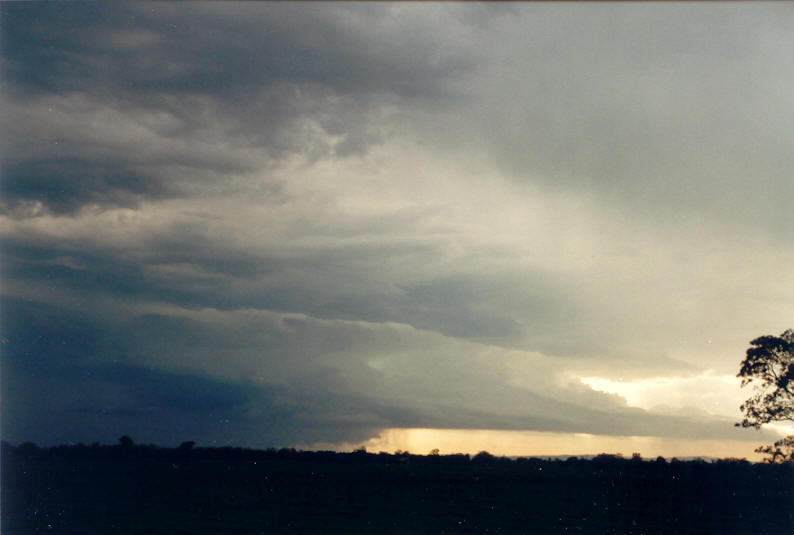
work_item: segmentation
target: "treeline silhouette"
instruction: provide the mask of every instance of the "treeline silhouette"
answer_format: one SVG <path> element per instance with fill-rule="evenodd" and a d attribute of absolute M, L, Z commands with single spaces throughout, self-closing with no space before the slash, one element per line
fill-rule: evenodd
<path fill-rule="evenodd" d="M 474 456 L 429 454 L 311 451 L 288 449 L 257 450 L 232 447 L 196 447 L 192 441 L 173 448 L 134 444 L 127 436 L 117 445 L 80 445 L 40 448 L 30 442 L 16 446 L 3 442 L 0 448 L 2 475 L 2 532 L 6 535 L 41 533 L 78 534 L 172 534 L 176 533 L 279 534 L 335 533 L 348 535 L 415 534 L 543 534 L 572 533 L 595 534 L 794 534 L 794 463 L 771 465 L 732 459 L 712 461 L 647 460 L 602 454 L 590 459 L 504 458 L 482 452 Z"/>

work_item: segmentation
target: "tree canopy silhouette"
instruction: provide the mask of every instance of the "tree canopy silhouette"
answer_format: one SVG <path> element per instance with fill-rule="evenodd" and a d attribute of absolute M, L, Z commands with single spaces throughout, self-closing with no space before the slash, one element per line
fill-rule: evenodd
<path fill-rule="evenodd" d="M 740 408 L 744 414 L 744 418 L 736 426 L 759 428 L 765 423 L 788 421 L 794 422 L 794 330 L 790 329 L 777 336 L 766 335 L 752 340 L 737 376 L 742 378 L 741 386 L 753 385 L 754 394 L 743 403 Z M 794 461 L 794 435 L 783 438 L 772 445 L 760 447 L 754 451 L 766 454 L 768 463 Z"/>

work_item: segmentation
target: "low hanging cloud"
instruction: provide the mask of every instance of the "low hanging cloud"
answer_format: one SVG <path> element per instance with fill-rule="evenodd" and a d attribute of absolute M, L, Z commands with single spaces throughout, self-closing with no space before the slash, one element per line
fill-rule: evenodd
<path fill-rule="evenodd" d="M 731 426 L 737 410 L 722 397 L 705 412 L 642 408 L 608 384 L 668 384 L 734 374 L 749 339 L 786 329 L 794 311 L 791 188 L 790 82 L 790 14 L 780 7 L 715 9 L 711 6 L 404 5 L 166 5 L 2 4 L 5 123 L 0 229 L 3 250 L 3 433 L 13 440 L 112 440 L 124 433 L 155 442 L 195 439 L 257 445 L 364 441 L 389 428 L 503 429 L 688 438 L 746 438 Z"/>
<path fill-rule="evenodd" d="M 175 432 L 200 432 L 203 439 L 224 443 L 225 426 L 214 425 L 231 419 L 239 425 L 231 436 L 262 445 L 283 441 L 362 440 L 382 429 L 398 427 L 519 429 L 621 435 L 650 435 L 668 437 L 737 438 L 742 432 L 733 430 L 726 418 L 714 418 L 707 413 L 669 416 L 629 407 L 622 398 L 596 391 L 574 380 L 552 359 L 543 355 L 467 342 L 400 324 L 323 320 L 303 315 L 247 310 L 237 311 L 193 310 L 162 307 L 110 319 L 76 314 L 8 299 L 3 306 L 14 318 L 6 327 L 12 349 L 4 356 L 12 372 L 8 380 L 13 426 L 23 414 L 66 440 L 78 441 L 86 425 L 76 423 L 86 417 L 116 431 L 121 422 L 131 422 L 142 438 L 156 435 L 135 418 L 152 418 L 164 427 L 164 418 L 188 418 L 168 435 L 173 442 Z M 40 374 L 49 394 L 46 399 L 36 397 L 29 380 Z M 54 395 L 60 403 L 46 415 L 39 413 L 42 402 L 50 403 Z M 33 335 L 44 328 L 49 333 L 46 339 Z M 533 370 L 517 376 L 516 369 Z M 34 428 L 28 421 L 21 428 Z"/>

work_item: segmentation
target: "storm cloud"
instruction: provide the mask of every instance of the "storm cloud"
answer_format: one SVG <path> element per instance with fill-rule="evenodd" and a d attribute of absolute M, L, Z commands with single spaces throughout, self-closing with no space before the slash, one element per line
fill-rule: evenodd
<path fill-rule="evenodd" d="M 364 441 L 392 428 L 532 430 L 620 436 L 759 440 L 731 427 L 742 395 L 708 408 L 677 404 L 673 386 L 643 407 L 592 385 L 666 378 L 708 385 L 734 375 L 749 339 L 789 328 L 794 308 L 792 184 L 792 10 L 787 6 L 710 5 L 228 4 L 4 4 L 1 9 L 4 129 L 1 192 L 4 438 L 44 442 L 111 440 L 124 433 L 149 442 L 197 441 L 261 446 Z"/>

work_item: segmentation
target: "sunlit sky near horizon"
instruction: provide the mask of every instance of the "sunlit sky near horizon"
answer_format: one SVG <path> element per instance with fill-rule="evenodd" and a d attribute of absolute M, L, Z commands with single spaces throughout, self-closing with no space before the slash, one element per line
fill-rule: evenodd
<path fill-rule="evenodd" d="M 114 442 L 124 433 L 144 443 L 324 448 L 492 453 L 508 455 L 596 454 L 606 450 L 647 455 L 754 457 L 752 450 L 787 430 L 737 430 L 740 403 L 748 396 L 735 377 L 750 339 L 794 328 L 794 98 L 794 5 L 782 3 L 266 3 L 1 3 L 3 157 L 0 217 L 2 248 L 2 439 L 42 443 Z"/>

